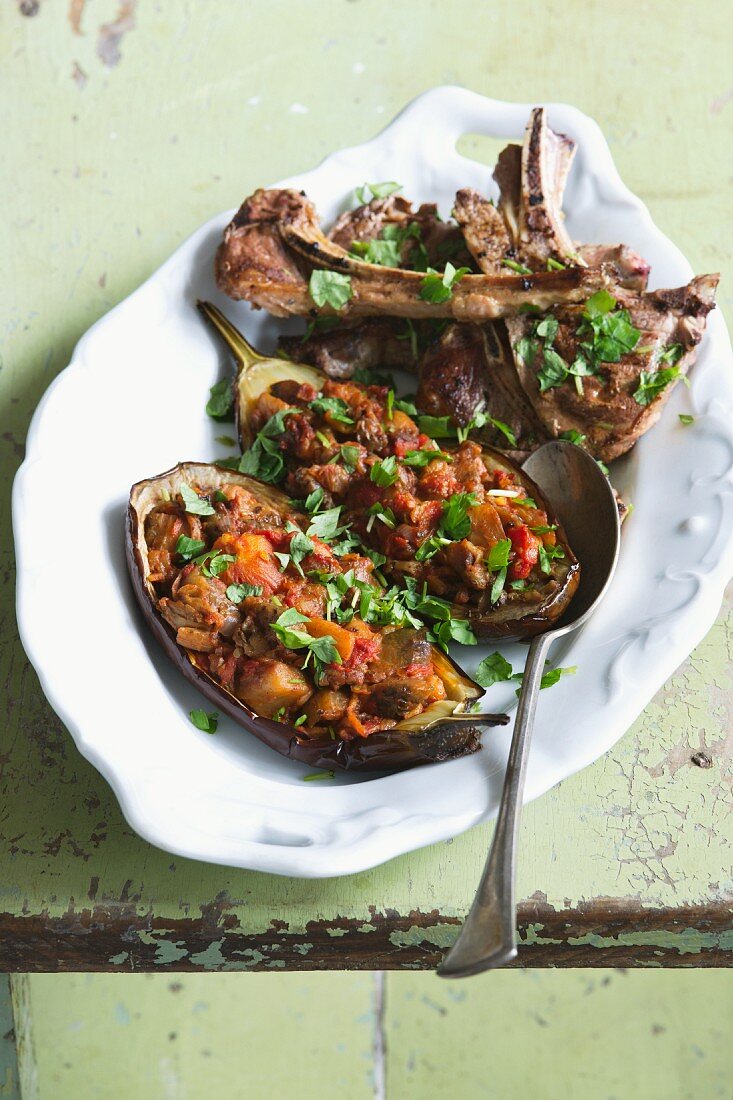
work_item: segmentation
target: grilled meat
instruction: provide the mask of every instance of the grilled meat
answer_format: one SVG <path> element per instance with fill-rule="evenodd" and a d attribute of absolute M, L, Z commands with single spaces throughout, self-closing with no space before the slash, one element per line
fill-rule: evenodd
<path fill-rule="evenodd" d="M 343 315 L 369 316 L 385 314 L 412 318 L 449 317 L 469 321 L 479 321 L 517 313 L 525 305 L 545 309 L 557 303 L 582 301 L 592 290 L 608 282 L 605 274 L 578 268 L 525 275 L 466 275 L 455 284 L 451 295 L 446 301 L 428 301 L 422 296 L 424 273 L 380 266 L 360 261 L 322 234 L 313 206 L 306 197 L 295 191 L 260 191 L 246 201 L 226 231 L 217 254 L 216 271 L 218 287 L 230 297 L 247 300 L 279 316 L 333 312 L 329 305 L 318 307 L 310 296 L 305 272 L 314 267 L 328 269 L 350 277 L 351 298 L 343 309 Z"/>
<path fill-rule="evenodd" d="M 479 409 L 490 419 L 479 434 L 485 442 L 504 450 L 527 452 L 548 438 L 542 423 L 535 415 L 518 381 L 503 325 L 490 323 L 483 326 L 451 324 L 427 350 L 421 359 L 416 403 L 421 412 L 440 417 L 449 415 L 456 424 L 466 427 Z M 507 430 L 503 431 L 492 421 L 501 423 Z"/>
<path fill-rule="evenodd" d="M 543 353 L 540 340 L 531 362 L 520 353 L 521 340 L 533 340 L 537 318 L 519 317 L 509 320 L 507 327 L 514 352 L 517 374 L 525 393 L 549 436 L 555 437 L 566 432 L 576 432 L 585 437 L 585 445 L 597 457 L 609 462 L 629 450 L 642 434 L 655 423 L 677 380 L 686 374 L 695 359 L 697 346 L 702 338 L 708 313 L 713 308 L 718 276 L 698 276 L 686 287 L 641 294 L 620 290 L 616 292 L 617 305 L 628 311 L 630 323 L 641 332 L 635 348 L 615 362 L 601 362 L 598 374 L 583 377 L 579 387 L 573 375 L 541 392 L 538 375 Z M 577 310 L 557 311 L 558 329 L 552 347 L 566 364 L 573 364 L 584 340 L 576 332 L 583 313 Z"/>
<path fill-rule="evenodd" d="M 400 267 L 424 271 L 427 265 L 441 269 L 449 259 L 455 266 L 474 266 L 459 228 L 454 222 L 441 220 L 435 203 L 421 204 L 415 212 L 410 202 L 402 196 L 392 195 L 384 199 L 377 199 L 341 215 L 328 234 L 329 239 L 349 252 L 355 242 L 364 243 L 383 237 L 386 227 L 394 227 L 405 232 L 400 245 Z"/>
<path fill-rule="evenodd" d="M 416 332 L 415 338 L 405 319 L 382 317 L 370 317 L 355 323 L 338 324 L 334 327 L 300 336 L 281 337 L 277 345 L 292 359 L 315 366 L 332 378 L 349 378 L 358 370 L 371 370 L 379 367 L 410 370 L 416 368 L 418 349 Z"/>

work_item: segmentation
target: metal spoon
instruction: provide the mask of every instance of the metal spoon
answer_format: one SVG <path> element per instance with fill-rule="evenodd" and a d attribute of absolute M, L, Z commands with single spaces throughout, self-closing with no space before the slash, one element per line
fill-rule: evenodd
<path fill-rule="evenodd" d="M 441 977 L 464 977 L 505 964 L 516 956 L 515 858 L 525 776 L 541 678 L 549 646 L 557 638 L 584 625 L 610 586 L 617 562 L 620 536 L 618 511 L 611 486 L 593 458 L 579 447 L 565 441 L 553 441 L 536 450 L 524 464 L 524 469 L 545 493 L 567 534 L 569 542 L 581 564 L 580 585 L 564 616 L 552 629 L 534 639 L 529 648 L 496 826 L 487 862 L 474 902 L 456 942 L 436 970 Z"/>

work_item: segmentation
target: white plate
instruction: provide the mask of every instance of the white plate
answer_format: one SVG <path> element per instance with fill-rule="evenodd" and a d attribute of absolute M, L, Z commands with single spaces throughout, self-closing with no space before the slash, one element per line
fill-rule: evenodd
<path fill-rule="evenodd" d="M 198 296 L 216 300 L 255 343 L 267 347 L 274 331 L 272 320 L 217 295 L 211 274 L 214 251 L 231 212 L 204 224 L 146 283 L 93 327 L 78 344 L 70 366 L 53 382 L 35 414 L 13 498 L 18 564 L 18 616 L 23 642 L 49 700 L 83 752 L 110 782 L 131 825 L 153 844 L 189 857 L 283 874 L 320 877 L 360 871 L 411 850 L 452 836 L 495 814 L 511 729 L 487 731 L 484 751 L 469 758 L 391 776 L 303 783 L 306 768 L 282 758 L 226 720 L 213 738 L 194 729 L 186 715 L 202 700 L 149 638 L 135 607 L 123 563 L 123 516 L 130 484 L 188 459 L 206 460 L 228 452 L 213 440 L 226 429 L 207 418 L 204 408 L 210 386 L 229 365 L 192 306 Z M 636 508 L 625 529 L 620 564 L 610 595 L 583 633 L 557 644 L 552 663 L 578 665 L 578 672 L 541 695 L 527 785 L 530 800 L 607 751 L 713 623 L 733 564 L 733 363 L 722 315 L 711 314 L 690 390 L 679 385 L 659 423 L 614 470 L 614 481 Z M 305 189 L 327 223 L 350 201 L 354 185 L 395 178 L 413 200 L 437 199 L 445 216 L 458 186 L 494 193 L 489 170 L 455 152 L 456 139 L 468 132 L 520 140 L 531 106 L 501 103 L 449 86 L 418 97 L 375 141 L 331 155 L 321 166 L 284 184 Z M 626 242 L 652 262 L 652 286 L 677 286 L 693 274 L 682 254 L 655 228 L 645 207 L 622 184 L 598 125 L 570 106 L 549 107 L 550 125 L 573 136 L 579 146 L 566 197 L 570 233 L 581 241 Z M 491 710 L 514 709 L 513 688 L 496 684 L 488 694 Z M 494 646 L 455 649 L 470 672 Z M 522 647 L 504 647 L 517 668 L 523 659 Z M 682 428 L 677 413 L 694 412 L 695 425 Z"/>

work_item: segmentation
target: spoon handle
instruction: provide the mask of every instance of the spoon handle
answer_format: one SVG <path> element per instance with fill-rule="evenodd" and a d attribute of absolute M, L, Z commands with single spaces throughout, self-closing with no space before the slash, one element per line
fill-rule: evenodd
<path fill-rule="evenodd" d="M 552 639 L 552 633 L 536 637 L 530 645 L 523 679 L 498 815 L 490 852 L 474 902 L 456 942 L 437 968 L 438 975 L 444 977 L 462 977 L 500 966 L 516 956 L 515 858 L 527 761 L 539 690 L 547 652 Z"/>

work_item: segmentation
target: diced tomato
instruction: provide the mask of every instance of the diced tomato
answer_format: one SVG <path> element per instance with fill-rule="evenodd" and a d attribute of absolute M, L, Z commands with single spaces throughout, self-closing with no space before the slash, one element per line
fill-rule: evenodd
<path fill-rule="evenodd" d="M 508 489 L 516 486 L 512 475 L 506 471 L 496 468 L 493 473 L 494 488 L 501 489 Z"/>
<path fill-rule="evenodd" d="M 279 528 L 272 528 L 270 529 L 254 531 L 250 533 L 266 538 L 271 544 L 275 548 L 279 551 L 288 548 L 292 537 L 292 533 Z"/>
<path fill-rule="evenodd" d="M 374 660 L 377 656 L 381 647 L 381 635 L 369 633 L 355 637 L 352 651 L 349 658 L 340 668 L 340 677 L 343 683 L 348 683 L 352 675 L 358 671 L 361 675 L 358 677 L 359 681 L 363 680 L 363 673 L 365 666 Z"/>
<path fill-rule="evenodd" d="M 235 556 L 235 561 L 228 564 L 226 569 L 220 575 L 220 579 L 226 584 L 248 584 L 262 587 L 264 595 L 273 595 L 282 585 L 282 574 L 270 541 L 262 535 L 248 534 L 236 536 L 225 532 L 214 544 L 214 548 Z"/>
<path fill-rule="evenodd" d="M 393 450 L 394 454 L 399 458 L 404 458 L 405 455 L 411 448 L 410 442 L 401 438 L 399 438 L 394 441 Z"/>
<path fill-rule="evenodd" d="M 539 552 L 539 541 L 526 524 L 508 528 L 506 533 L 511 541 L 514 558 L 509 567 L 508 575 L 510 580 L 521 580 L 527 577 L 538 560 Z"/>
<path fill-rule="evenodd" d="M 216 672 L 221 683 L 226 687 L 231 687 L 237 670 L 238 659 L 233 649 L 226 659 L 218 668 Z"/>
<path fill-rule="evenodd" d="M 411 678 L 414 677 L 427 678 L 433 676 L 433 668 L 432 663 L 428 662 L 429 663 L 410 663 L 404 670 L 404 675 Z"/>

